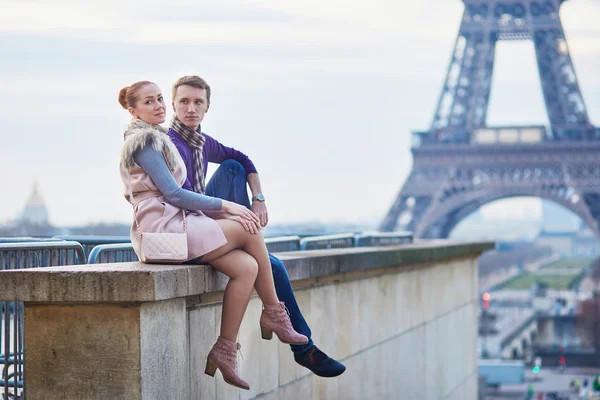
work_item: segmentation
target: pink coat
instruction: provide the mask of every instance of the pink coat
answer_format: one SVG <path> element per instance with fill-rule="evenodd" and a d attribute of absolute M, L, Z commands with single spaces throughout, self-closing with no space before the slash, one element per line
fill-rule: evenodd
<path fill-rule="evenodd" d="M 129 129 L 130 133 L 127 137 L 124 147 L 120 165 L 120 174 L 125 186 L 125 196 L 128 201 L 133 204 L 141 232 L 162 233 L 180 233 L 184 232 L 183 218 L 181 209 L 168 203 L 165 198 L 145 171 L 132 161 L 135 150 L 144 145 L 151 145 L 160 151 L 165 151 L 168 156 L 167 161 L 171 166 L 173 175 L 177 183 L 182 186 L 185 181 L 187 173 L 183 160 L 174 146 L 169 139 L 162 127 L 145 124 L 154 129 Z M 222 246 L 228 242 L 216 221 L 198 211 L 192 212 L 186 210 L 188 250 L 188 261 L 197 258 Z M 134 220 L 131 230 L 131 240 L 136 254 L 140 255 L 140 237 Z M 133 194 L 133 203 L 130 199 L 130 190 Z"/>

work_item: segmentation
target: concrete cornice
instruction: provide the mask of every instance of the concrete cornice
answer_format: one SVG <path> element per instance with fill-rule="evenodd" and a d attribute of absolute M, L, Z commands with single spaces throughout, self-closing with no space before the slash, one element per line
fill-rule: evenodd
<path fill-rule="evenodd" d="M 152 265 L 135 262 L 38 268 L 0 271 L 0 301 L 16 301 L 45 303 L 144 302 L 199 295 L 224 289 L 228 278 L 205 265 Z M 284 262 L 292 280 L 301 280 L 372 269 L 433 263 L 454 258 L 474 258 L 483 252 L 494 248 L 494 242 L 459 242 L 443 240 L 427 240 L 408 245 L 305 251 L 282 253 L 277 254 Z"/>

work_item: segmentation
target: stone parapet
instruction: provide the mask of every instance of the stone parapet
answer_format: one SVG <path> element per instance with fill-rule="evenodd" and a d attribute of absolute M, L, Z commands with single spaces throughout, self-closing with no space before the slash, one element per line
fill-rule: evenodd
<path fill-rule="evenodd" d="M 0 301 L 15 301 L 49 303 L 112 302 L 149 302 L 198 295 L 205 293 L 223 290 L 227 282 L 227 278 L 205 265 L 153 265 L 136 262 L 66 266 L 0 271 Z M 493 248 L 491 243 L 459 243 L 442 240 L 416 242 L 410 245 L 288 252 L 279 254 L 286 265 L 291 280 L 297 280 L 326 277 L 331 275 L 361 271 L 378 268 L 436 262 L 453 258 L 461 258 Z"/>
<path fill-rule="evenodd" d="M 261 302 L 256 296 L 252 298 L 240 330 L 239 339 L 245 356 L 240 362 L 241 376 L 251 384 L 251 391 L 241 391 L 225 384 L 219 373 L 212 379 L 203 373 L 206 356 L 218 336 L 221 317 L 221 294 L 227 278 L 204 265 L 152 265 L 129 263 L 29 269 L 0 272 L 0 300 L 25 302 L 25 356 L 27 396 L 31 399 L 213 399 L 333 399 L 396 398 L 420 400 L 441 399 L 475 400 L 477 395 L 477 258 L 483 251 L 493 248 L 493 243 L 462 243 L 435 240 L 394 247 L 337 249 L 282 253 L 278 255 L 286 264 L 301 309 L 312 330 L 312 338 L 322 349 L 345 362 L 349 369 L 337 379 L 320 379 L 295 363 L 288 346 L 261 339 L 259 324 Z"/>

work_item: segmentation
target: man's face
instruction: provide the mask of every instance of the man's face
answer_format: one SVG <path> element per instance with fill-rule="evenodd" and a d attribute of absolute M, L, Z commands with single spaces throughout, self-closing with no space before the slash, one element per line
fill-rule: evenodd
<path fill-rule="evenodd" d="M 208 103 L 206 90 L 187 85 L 183 85 L 177 88 L 176 96 L 173 100 L 173 109 L 181 122 L 188 127 L 197 130 L 205 115 L 208 110 Z"/>

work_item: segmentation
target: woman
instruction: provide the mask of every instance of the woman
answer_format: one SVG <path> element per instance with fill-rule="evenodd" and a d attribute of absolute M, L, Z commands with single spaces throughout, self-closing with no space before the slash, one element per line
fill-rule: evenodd
<path fill-rule="evenodd" d="M 224 292 L 220 336 L 208 356 L 205 372 L 213 377 L 218 368 L 225 381 L 234 386 L 248 390 L 249 385 L 238 376 L 237 355 L 240 345 L 236 340 L 241 322 L 254 287 L 263 304 L 260 325 L 263 338 L 270 339 L 274 332 L 282 342 L 288 344 L 306 344 L 309 338 L 296 332 L 292 326 L 283 303 L 279 302 L 275 291 L 269 258 L 258 218 L 252 211 L 235 203 L 195 193 L 182 188 L 186 175 L 186 170 L 180 155 L 166 134 L 167 130 L 159 125 L 165 121 L 166 109 L 163 97 L 157 85 L 148 81 L 140 81 L 122 89 L 119 94 L 119 102 L 133 117 L 126 130 L 120 165 L 120 173 L 125 186 L 126 197 L 134 207 L 137 223 L 132 225 L 131 236 L 134 249 L 140 255 L 140 232 L 161 232 L 180 233 L 184 231 L 184 222 L 181 210 L 187 210 L 188 259 L 207 263 L 230 278 Z M 202 212 L 219 212 L 233 218 L 213 220 Z"/>

